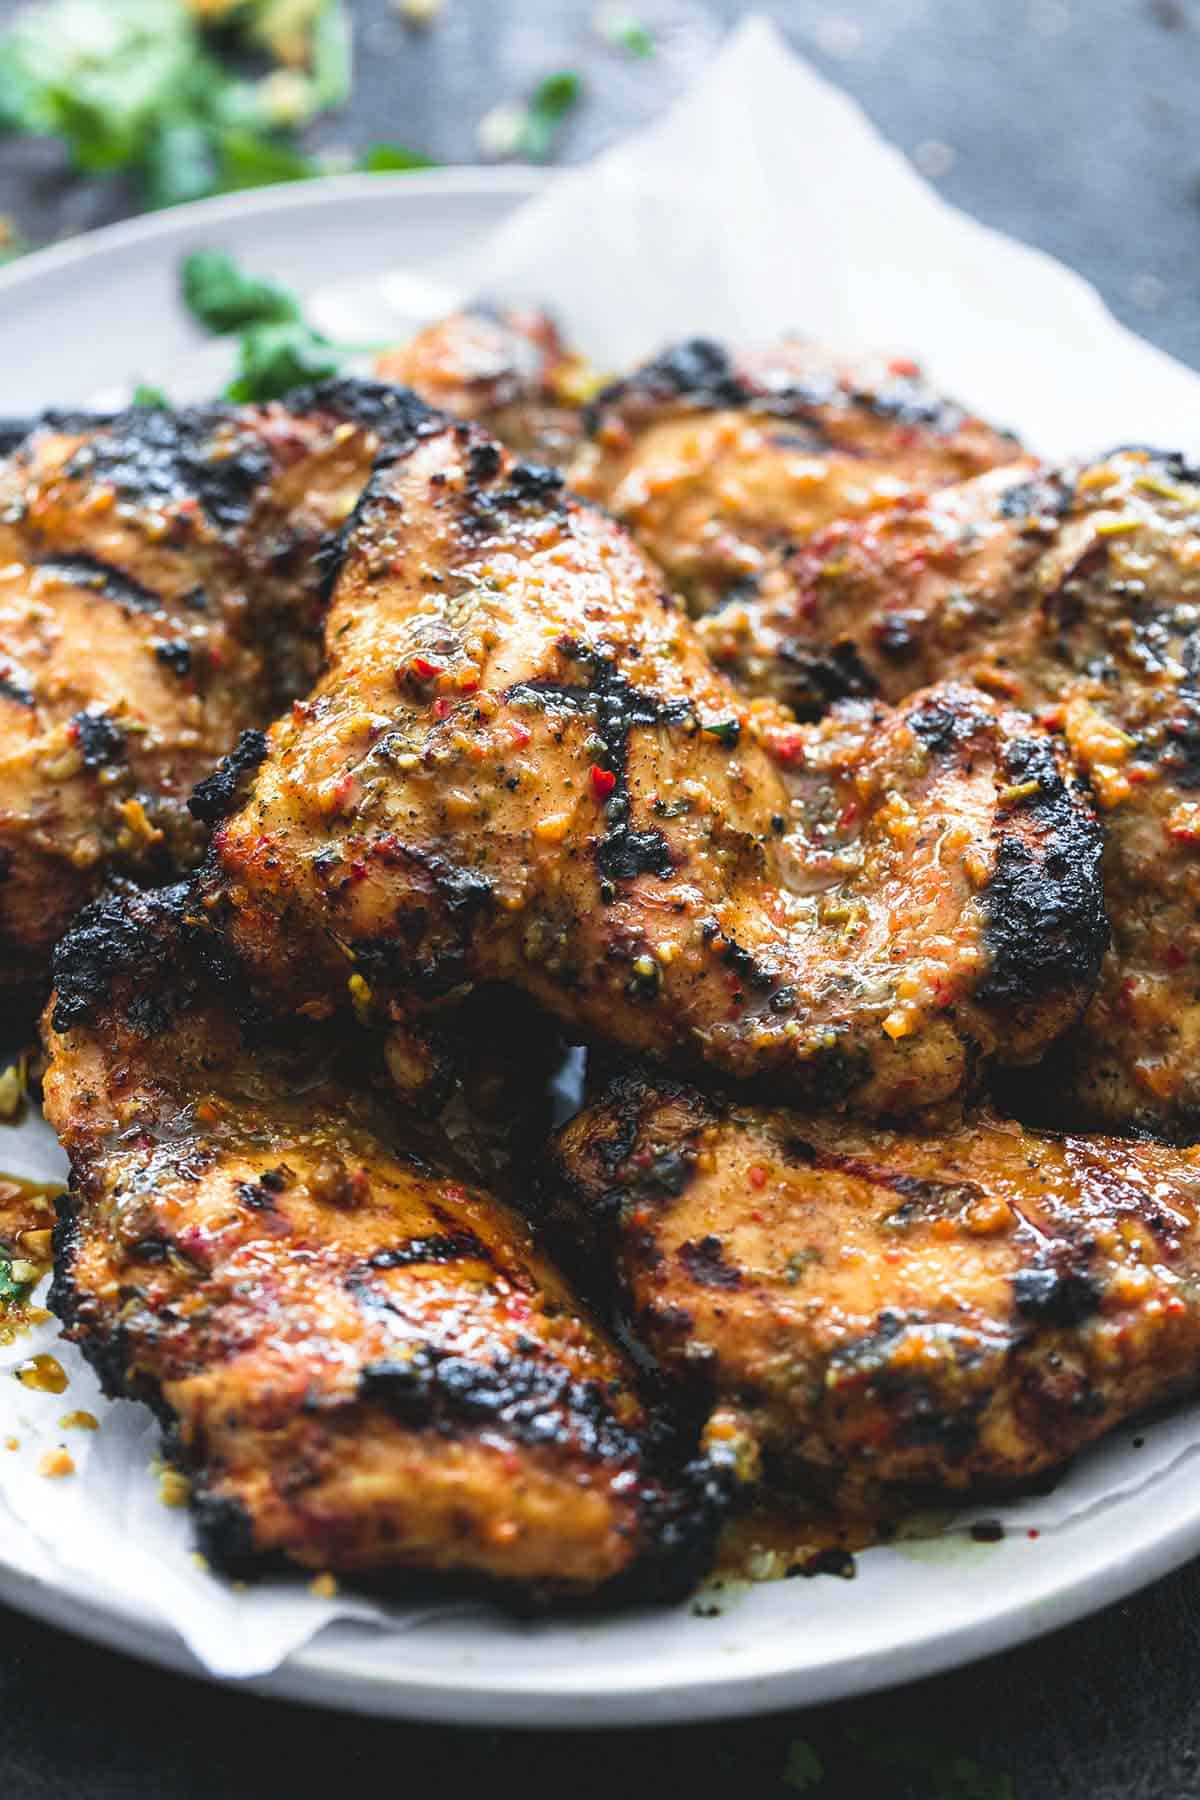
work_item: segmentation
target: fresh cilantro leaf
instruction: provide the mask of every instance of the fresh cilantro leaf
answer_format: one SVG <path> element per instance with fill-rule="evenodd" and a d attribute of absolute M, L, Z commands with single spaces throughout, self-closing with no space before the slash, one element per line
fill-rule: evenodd
<path fill-rule="evenodd" d="M 209 330 L 218 335 L 266 324 L 292 324 L 300 321 L 300 309 L 294 297 L 281 287 L 244 274 L 227 254 L 215 251 L 196 251 L 184 258 L 181 270 L 183 298 L 191 314 Z"/>
<path fill-rule="evenodd" d="M 155 386 L 142 383 L 138 383 L 134 389 L 131 404 L 136 407 L 142 407 L 150 409 L 166 409 L 170 404 L 163 390 Z"/>
<path fill-rule="evenodd" d="M 349 14 L 343 0 L 247 0 L 221 9 L 185 5 L 182 0 L 52 0 L 28 9 L 0 42 L 0 128 L 62 139 L 77 169 L 91 174 L 133 167 L 141 173 L 149 205 L 164 206 L 208 194 L 319 175 L 322 168 L 290 143 L 281 128 L 299 124 L 346 100 L 350 85 Z M 227 45 L 232 32 L 234 45 L 255 42 L 286 63 L 259 80 L 247 80 L 218 58 L 213 45 Z M 205 34 L 205 22 L 222 26 L 220 40 Z"/>
<path fill-rule="evenodd" d="M 357 165 L 363 172 L 378 172 L 407 171 L 435 167 L 433 160 L 420 153 L 394 143 L 378 143 L 368 148 L 360 158 Z"/>
<path fill-rule="evenodd" d="M 211 194 L 215 186 L 217 169 L 211 133 L 195 121 L 182 120 L 159 127 L 148 139 L 143 156 L 143 175 L 148 205 L 155 209 L 188 202 Z"/>
<path fill-rule="evenodd" d="M 26 1284 L 19 1283 L 13 1278 L 11 1261 L 0 1254 L 0 1306 L 19 1300 L 28 1292 Z"/>
<path fill-rule="evenodd" d="M 218 139 L 218 192 L 235 191 L 283 182 L 310 179 L 321 173 L 318 165 L 306 155 L 285 142 L 245 129 L 223 132 Z"/>
<path fill-rule="evenodd" d="M 606 5 L 601 7 L 595 19 L 595 29 L 608 44 L 641 58 L 654 56 L 656 47 L 654 35 L 635 13 L 618 5 Z"/>
<path fill-rule="evenodd" d="M 226 397 L 237 402 L 263 401 L 279 397 L 293 388 L 317 381 L 336 373 L 340 365 L 339 351 L 300 319 L 289 322 L 253 325 L 239 339 L 237 374 L 226 390 Z"/>
<path fill-rule="evenodd" d="M 824 1776 L 824 1765 L 814 1748 L 805 1740 L 793 1739 L 788 1747 L 781 1779 L 784 1785 L 798 1792 L 808 1792 L 819 1786 Z"/>
<path fill-rule="evenodd" d="M 564 70 L 548 76 L 540 83 L 528 103 L 519 148 L 523 154 L 535 160 L 543 160 L 551 154 L 557 134 L 566 117 L 579 101 L 583 92 L 582 78 L 576 71 Z"/>

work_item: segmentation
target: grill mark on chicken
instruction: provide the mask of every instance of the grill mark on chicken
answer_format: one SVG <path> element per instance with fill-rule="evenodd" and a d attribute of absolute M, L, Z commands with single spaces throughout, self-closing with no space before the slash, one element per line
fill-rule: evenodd
<path fill-rule="evenodd" d="M 184 885 L 154 894 L 112 894 L 95 903 L 59 951 L 60 989 L 48 1024 L 47 1108 L 72 1158 L 72 1186 L 60 1212 L 51 1303 L 111 1392 L 149 1403 L 164 1425 L 166 1453 L 190 1474 L 198 1540 L 216 1568 L 250 1576 L 279 1559 L 366 1575 L 407 1568 L 487 1579 L 499 1598 L 675 1598 L 706 1568 L 733 1486 L 719 1456 L 689 1462 L 638 1398 L 633 1370 L 549 1266 L 519 1214 L 465 1178 L 442 1119 L 419 1120 L 376 1091 L 370 1067 L 329 1031 L 248 1034 L 212 983 Z"/>
<path fill-rule="evenodd" d="M 338 528 L 359 497 L 378 449 L 421 432 L 430 415 L 418 397 L 377 383 L 334 381 L 293 394 L 286 406 L 132 409 L 105 417 L 53 412 L 31 426 L 0 472 L 0 702 L 14 701 L 28 716 L 5 718 L 6 814 L 0 830 L 13 871 L 0 915 L 0 983 L 11 998 L 35 997 L 54 941 L 75 911 L 114 872 L 159 881 L 199 860 L 205 800 L 189 815 L 186 797 L 246 730 L 258 727 L 312 680 L 316 661 L 321 604 L 314 553 Z M 122 747 L 100 743 L 100 716 L 121 732 Z"/>
<path fill-rule="evenodd" d="M 386 456 L 358 513 L 327 624 L 327 669 L 311 695 L 271 729 L 268 751 L 237 808 L 219 825 L 201 887 L 202 913 L 240 960 L 263 1005 L 289 1010 L 347 1008 L 353 975 L 371 991 L 373 1009 L 399 1016 L 481 979 L 515 983 L 586 1036 L 772 1085 L 810 1100 L 899 1113 L 968 1088 L 991 1058 L 1028 1061 L 1077 1014 L 1091 983 L 1086 955 L 1034 996 L 1019 991 L 1001 926 L 1028 895 L 1008 873 L 988 899 L 999 847 L 1012 836 L 1026 848 L 1022 879 L 1047 884 L 1038 930 L 1095 932 L 1096 893 L 1085 877 L 1093 824 L 1083 801 L 1063 790 L 1021 810 L 1001 799 L 1007 745 L 1030 738 L 1030 724 L 965 689 L 944 689 L 911 710 L 942 722 L 947 744 L 931 753 L 906 715 L 864 708 L 807 730 L 768 710 L 751 714 L 701 656 L 693 628 L 619 529 L 558 487 L 526 489 L 513 460 L 469 426 L 449 422 Z M 494 507 L 484 536 L 479 494 L 519 489 L 520 505 Z M 986 934 L 988 907 L 996 914 L 997 991 L 976 1003 L 994 958 Z M 939 966 L 916 972 L 932 940 Z"/>
<path fill-rule="evenodd" d="M 742 1471 L 808 1492 L 830 1488 L 845 1505 L 872 1504 L 884 1493 L 1003 1491 L 1052 1471 L 1126 1417 L 1194 1388 L 1200 1379 L 1200 1150 L 1037 1132 L 987 1114 L 909 1132 L 757 1107 L 651 1076 L 627 1075 L 562 1130 L 552 1145 L 541 1210 L 565 1257 L 607 1273 L 606 1311 L 620 1319 L 684 1405 L 708 1411 L 710 1433 L 737 1450 Z M 718 1251 L 722 1280 L 717 1290 L 705 1276 Z M 691 1257 L 698 1242 L 710 1248 L 697 1265 Z"/>
<path fill-rule="evenodd" d="M 93 591 L 99 596 L 134 612 L 160 612 L 163 608 L 162 596 L 144 586 L 118 568 L 94 556 L 80 554 L 72 556 L 57 556 L 39 559 L 36 566 L 45 576 Z"/>
<path fill-rule="evenodd" d="M 673 348 L 602 392 L 586 411 L 588 434 L 569 470 L 572 486 L 621 517 L 697 614 L 744 601 L 751 584 L 770 589 L 792 548 L 833 519 L 892 509 L 905 493 L 924 492 L 1013 459 L 1016 444 L 928 389 L 914 365 L 841 365 L 811 345 L 788 339 L 761 353 L 736 356 L 719 343 L 697 339 Z M 817 663 L 808 676 L 825 698 L 864 691 L 853 668 Z"/>
<path fill-rule="evenodd" d="M 1200 965 L 1200 869 L 1193 846 L 1200 841 L 1200 739 L 1196 643 L 1200 605 L 1196 547 L 1200 537 L 1200 478 L 1184 458 L 1143 448 L 1057 471 L 1004 470 L 899 508 L 889 516 L 835 525 L 795 558 L 771 592 L 703 625 L 709 649 L 747 691 L 804 704 L 815 697 L 795 681 L 794 646 L 814 659 L 853 653 L 887 700 L 896 701 L 935 672 L 1006 694 L 1064 736 L 1094 798 L 1105 831 L 1104 886 L 1114 933 L 1091 1012 L 1050 1069 L 1006 1098 L 1037 1122 L 1153 1131 L 1186 1141 L 1200 1124 L 1200 1011 L 1191 977 Z M 1020 851 L 1007 848 L 999 871 L 1014 903 L 1010 943 L 1019 952 L 1024 911 Z M 899 661 L 887 651 L 897 627 L 907 648 Z"/>

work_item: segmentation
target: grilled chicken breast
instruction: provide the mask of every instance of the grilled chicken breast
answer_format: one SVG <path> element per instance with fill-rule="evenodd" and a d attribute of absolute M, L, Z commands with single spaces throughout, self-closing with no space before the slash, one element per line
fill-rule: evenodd
<path fill-rule="evenodd" d="M 403 346 L 386 351 L 375 364 L 380 378 L 411 387 L 434 407 L 481 423 L 510 448 L 558 467 L 569 459 L 584 427 L 582 407 L 598 383 L 585 360 L 565 347 L 553 320 L 543 313 L 475 305 L 429 325 Z"/>
<path fill-rule="evenodd" d="M 570 466 L 571 485 L 622 519 L 697 614 L 752 593 L 794 546 L 831 521 L 888 510 L 906 495 L 965 480 L 1018 454 L 1016 443 L 932 392 L 912 362 L 841 363 L 813 344 L 789 339 L 757 355 L 735 356 L 718 344 L 696 339 L 671 349 L 599 395 L 587 411 L 588 435 Z"/>
<path fill-rule="evenodd" d="M 676 1386 L 679 1409 L 706 1418 L 705 1437 L 735 1459 L 744 1476 L 835 1495 L 844 1505 L 872 1505 L 890 1492 L 1001 1490 L 1051 1470 L 1138 1410 L 1192 1389 L 1200 1378 L 1200 1315 L 1195 1286 L 1200 1254 L 1200 1150 L 1035 1132 L 988 1115 L 912 1135 L 823 1116 L 760 1109 L 632 1075 L 565 1127 L 555 1146 L 545 1205 L 581 1268 L 616 1270 L 611 1302 Z"/>
<path fill-rule="evenodd" d="M 892 1112 L 956 1094 L 988 1059 L 1029 1060 L 1069 1023 L 1090 991 L 1104 938 L 1095 821 L 1029 723 L 964 690 L 932 691 L 898 714 L 869 712 L 802 729 L 770 708 L 748 707 L 706 663 L 689 622 L 620 528 L 570 496 L 546 469 L 517 462 L 478 429 L 427 412 L 386 455 L 349 532 L 327 631 L 327 668 L 310 696 L 272 727 L 258 772 L 225 782 L 232 815 L 216 829 L 203 906 L 272 1006 L 313 1015 L 353 1003 L 383 1024 L 421 1004 L 443 1004 L 480 980 L 514 984 L 583 1036 L 742 1077 L 766 1077 L 790 1095 Z"/>
<path fill-rule="evenodd" d="M 52 1305 L 113 1393 L 149 1401 L 165 1424 L 169 1454 L 189 1473 L 200 1545 L 226 1571 L 249 1571 L 276 1554 L 313 1568 L 363 1572 L 410 1569 L 475 1575 L 537 1594 L 581 1595 L 623 1579 L 638 1594 L 672 1590 L 704 1565 L 713 1517 L 704 1486 L 669 1491 L 651 1473 L 647 1417 L 627 1363 L 539 1252 L 519 1214 L 465 1178 L 436 1121 L 397 1111 L 329 1035 L 290 1028 L 284 1040 L 243 1025 L 189 939 L 186 891 L 182 887 L 97 900 L 56 951 L 45 1106 L 71 1157 L 72 1185 L 58 1224 Z"/>
<path fill-rule="evenodd" d="M 320 568 L 314 552 L 351 511 L 400 403 L 392 389 L 369 383 L 330 383 L 283 406 L 199 409 L 178 413 L 139 408 L 102 420 L 53 415 L 34 429 L 0 468 L 0 994 L 35 991 L 44 978 L 51 946 L 81 903 L 116 869 L 159 878 L 196 860 L 204 835 L 186 807 L 188 795 L 246 728 L 266 723 L 282 703 L 311 683 L 320 650 Z"/>
<path fill-rule="evenodd" d="M 1178 458 L 1126 450 L 1089 466 L 1018 478 L 1002 471 L 863 525 L 836 526 L 796 556 L 777 594 L 708 622 L 707 646 L 750 691 L 802 702 L 814 668 L 827 689 L 838 671 L 894 700 L 925 683 L 934 671 L 966 679 L 1033 711 L 1064 738 L 1089 783 L 1106 831 L 1105 889 L 1114 935 L 1098 995 L 1078 1036 L 1040 1087 L 1066 1121 L 1115 1129 L 1146 1128 L 1187 1138 L 1200 1124 L 1200 811 L 1200 477 Z"/>

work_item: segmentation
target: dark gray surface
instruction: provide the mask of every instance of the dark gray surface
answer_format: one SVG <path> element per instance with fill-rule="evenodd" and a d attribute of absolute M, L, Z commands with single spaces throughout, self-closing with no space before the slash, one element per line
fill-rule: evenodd
<path fill-rule="evenodd" d="M 1017 1800 L 1177 1800 L 1200 1795 L 1200 1565 L 1194 1565 L 1129 1602 L 1054 1637 L 953 1675 L 797 1717 L 634 1734 L 485 1734 L 384 1724 L 313 1713 L 185 1682 L 67 1639 L 0 1610 L 0 1795 L 6 1800 L 180 1796 L 190 1800 L 296 1800 L 358 1785 L 479 1795 L 510 1784 L 533 1795 L 787 1794 L 780 1780 L 789 1739 L 804 1738 L 826 1765 L 820 1800 L 862 1795 L 870 1800 L 1001 1800 L 1002 1789 L 940 1788 L 935 1777 L 880 1765 L 909 1739 L 1010 1776 Z M 817 0 L 764 6 L 800 46 L 862 101 L 888 136 L 926 161 L 944 144 L 954 157 L 939 183 L 950 198 L 993 225 L 1062 256 L 1098 285 L 1113 309 L 1147 337 L 1200 367 L 1200 130 L 1200 0 Z M 448 0 L 442 24 L 425 38 L 406 32 L 383 0 L 357 6 L 360 78 L 351 116 L 324 127 L 326 141 L 359 146 L 379 137 L 398 138 L 444 160 L 473 161 L 479 116 L 558 66 L 583 67 L 589 98 L 563 137 L 563 155 L 581 157 L 656 112 L 741 7 L 640 3 L 642 17 L 669 22 L 668 51 L 647 63 L 602 50 L 588 31 L 594 0 Z M 65 182 L 53 146 L 0 144 L 0 203 L 38 240 L 114 217 L 126 199 L 119 186 Z"/>

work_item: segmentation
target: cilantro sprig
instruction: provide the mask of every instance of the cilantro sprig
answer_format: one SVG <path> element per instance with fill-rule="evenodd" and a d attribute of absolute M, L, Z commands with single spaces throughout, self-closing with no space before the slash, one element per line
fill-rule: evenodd
<path fill-rule="evenodd" d="M 248 275 L 225 253 L 205 250 L 191 253 L 181 264 L 181 290 L 185 305 L 199 324 L 214 335 L 237 337 L 236 371 L 225 391 L 226 397 L 238 402 L 263 401 L 280 397 L 291 389 L 337 374 L 345 358 L 369 347 L 334 343 L 307 321 L 294 294 L 277 284 Z"/>
<path fill-rule="evenodd" d="M 0 41 L 0 130 L 60 139 L 79 173 L 131 172 L 139 179 L 147 206 L 162 207 L 223 192 L 324 175 L 333 160 L 310 156 L 296 137 L 316 116 L 345 104 L 351 89 L 350 13 L 345 0 L 119 0 L 47 0 L 27 8 Z M 397 145 L 379 145 L 357 166 L 375 169 L 426 167 L 426 159 Z M 266 73 L 247 72 L 267 59 Z"/>

